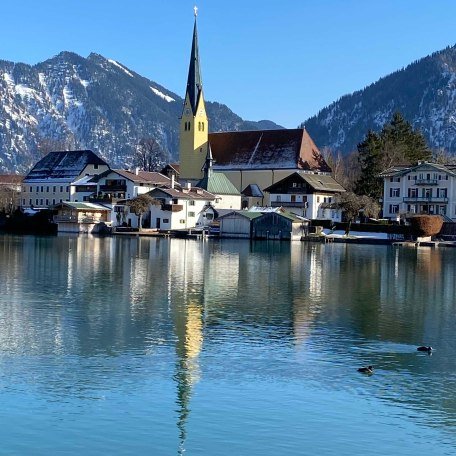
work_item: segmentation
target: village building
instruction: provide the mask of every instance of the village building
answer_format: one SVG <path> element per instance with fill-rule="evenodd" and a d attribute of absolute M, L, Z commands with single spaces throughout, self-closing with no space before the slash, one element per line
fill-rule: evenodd
<path fill-rule="evenodd" d="M 73 182 L 87 176 L 93 176 L 109 170 L 109 165 L 102 159 L 90 150 L 81 150 L 77 151 L 65 151 L 51 152 L 37 162 L 30 172 L 25 176 L 22 187 L 21 204 L 21 208 L 48 208 L 62 202 L 70 201 L 71 197 L 71 193 L 70 188 Z"/>
<path fill-rule="evenodd" d="M 383 197 L 382 201 L 383 217 L 395 220 L 417 214 L 441 215 L 446 221 L 456 221 L 456 165 L 443 165 L 422 161 L 413 166 L 406 165 L 393 167 L 386 170 L 380 175 L 383 180 Z"/>
<path fill-rule="evenodd" d="M 156 188 L 148 193 L 156 202 L 150 206 L 150 227 L 160 230 L 178 230 L 196 228 L 203 228 L 211 223 L 215 217 L 214 206 L 216 196 L 201 188 L 193 187 L 189 185 L 185 187 Z"/>
<path fill-rule="evenodd" d="M 335 196 L 346 190 L 329 175 L 300 173 L 296 172 L 268 187 L 264 190 L 269 196 L 269 204 L 273 207 L 282 207 L 295 214 L 311 219 L 327 219 L 337 222 L 341 222 L 342 211 L 334 205 Z"/>
<path fill-rule="evenodd" d="M 87 202 L 63 202 L 53 206 L 57 213 L 53 218 L 53 220 L 57 225 L 58 232 L 87 233 L 97 233 L 101 231 L 102 227 L 105 227 L 109 219 L 110 209 L 100 205 Z"/>
<path fill-rule="evenodd" d="M 261 191 L 294 172 L 329 175 L 331 170 L 311 138 L 305 129 L 287 129 L 209 133 L 207 116 L 205 106 L 200 66 L 196 16 L 195 18 L 192 45 L 186 92 L 180 126 L 180 146 L 179 153 L 180 159 L 179 178 L 181 182 L 197 182 L 204 178 L 205 161 L 209 148 L 213 156 L 213 172 L 222 172 L 231 182 L 239 193 L 253 185 Z"/>
<path fill-rule="evenodd" d="M 301 240 L 304 235 L 308 232 L 309 220 L 291 213 L 282 208 L 278 208 L 271 210 L 268 208 L 253 208 L 253 210 L 247 210 L 234 211 L 219 217 L 220 233 L 221 237 L 258 239 L 269 240 Z"/>

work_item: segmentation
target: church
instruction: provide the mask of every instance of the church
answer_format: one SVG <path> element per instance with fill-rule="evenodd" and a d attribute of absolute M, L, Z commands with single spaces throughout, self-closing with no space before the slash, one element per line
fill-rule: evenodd
<path fill-rule="evenodd" d="M 286 129 L 224 132 L 209 133 L 209 121 L 206 111 L 201 74 L 198 41 L 196 8 L 192 44 L 185 99 L 180 124 L 180 144 L 179 148 L 180 172 L 180 180 L 183 182 L 202 183 L 208 172 L 207 166 L 209 157 L 213 174 L 223 174 L 242 195 L 250 192 L 253 186 L 261 193 L 266 188 L 297 172 L 325 175 L 329 177 L 331 170 L 313 141 L 305 129 Z M 262 202 L 269 203 L 267 197 Z"/>

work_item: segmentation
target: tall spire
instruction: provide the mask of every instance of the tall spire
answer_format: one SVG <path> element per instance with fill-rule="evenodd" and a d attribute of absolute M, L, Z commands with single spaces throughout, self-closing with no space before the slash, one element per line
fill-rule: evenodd
<path fill-rule="evenodd" d="M 208 145 L 205 163 L 203 166 L 202 170 L 204 173 L 204 178 L 208 178 L 212 176 L 213 160 L 214 162 L 211 147 L 209 142 Z"/>
<path fill-rule="evenodd" d="M 199 98 L 202 88 L 202 83 L 200 66 L 199 57 L 198 40 L 197 31 L 197 9 L 195 6 L 194 11 L 195 18 L 191 54 L 187 84 L 187 94 L 188 94 L 193 113 L 195 115 Z"/>

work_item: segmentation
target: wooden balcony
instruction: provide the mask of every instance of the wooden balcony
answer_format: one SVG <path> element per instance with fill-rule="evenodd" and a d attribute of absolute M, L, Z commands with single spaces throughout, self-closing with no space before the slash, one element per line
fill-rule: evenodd
<path fill-rule="evenodd" d="M 436 179 L 417 179 L 415 182 L 416 185 L 431 185 L 433 186 L 438 185 L 438 180 Z"/>
<path fill-rule="evenodd" d="M 307 208 L 308 206 L 308 202 L 295 202 L 275 201 L 271 201 L 271 207 L 284 207 Z"/>
<path fill-rule="evenodd" d="M 177 204 L 163 204 L 162 206 L 162 210 L 165 211 L 175 212 L 179 212 L 183 210 L 183 205 Z"/>

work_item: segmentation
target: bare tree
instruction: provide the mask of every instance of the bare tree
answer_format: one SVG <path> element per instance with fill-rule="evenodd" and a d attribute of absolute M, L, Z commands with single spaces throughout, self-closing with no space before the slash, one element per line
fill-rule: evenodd
<path fill-rule="evenodd" d="M 354 184 L 358 178 L 359 174 L 359 165 L 357 153 L 356 151 L 344 156 L 340 151 L 336 152 L 329 148 L 327 147 L 322 149 L 322 154 L 325 160 L 332 170 L 331 176 L 346 189 L 349 190 L 353 190 Z"/>
<path fill-rule="evenodd" d="M 146 171 L 159 171 L 170 161 L 170 156 L 168 152 L 162 148 L 156 139 L 152 137 L 148 137 L 140 140 L 136 147 L 135 158 L 135 164 L 143 170 Z"/>
<path fill-rule="evenodd" d="M 159 202 L 148 194 L 142 194 L 132 199 L 127 201 L 126 204 L 130 209 L 130 211 L 134 213 L 138 218 L 138 227 L 140 231 L 142 227 L 142 220 L 143 214 L 149 210 L 150 206 L 155 204 L 159 204 Z"/>
<path fill-rule="evenodd" d="M 57 139 L 45 137 L 38 140 L 37 146 L 38 156 L 41 158 L 47 155 L 48 153 L 58 151 L 65 151 L 70 150 L 75 148 L 75 143 L 74 139 L 69 138 Z"/>
<path fill-rule="evenodd" d="M 360 213 L 367 217 L 377 217 L 380 211 L 380 207 L 377 201 L 374 199 L 365 195 L 359 196 L 351 192 L 345 192 L 336 196 L 336 206 L 342 210 L 347 220 L 347 227 L 345 232 L 345 236 L 349 234 L 352 222 L 358 217 Z"/>
<path fill-rule="evenodd" d="M 432 162 L 435 163 L 445 165 L 452 165 L 456 164 L 456 156 L 453 154 L 444 149 L 439 149 L 434 151 L 433 150 L 432 158 Z"/>
<path fill-rule="evenodd" d="M 5 212 L 3 213 L 11 214 L 18 205 L 19 196 L 20 194 L 18 190 L 9 185 L 0 185 L 0 212 Z"/>

